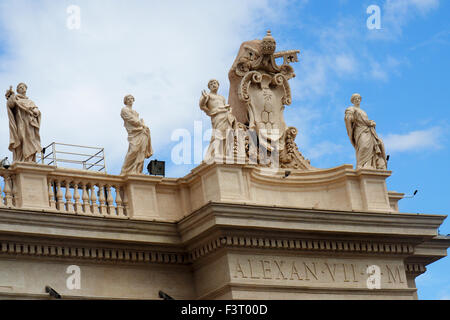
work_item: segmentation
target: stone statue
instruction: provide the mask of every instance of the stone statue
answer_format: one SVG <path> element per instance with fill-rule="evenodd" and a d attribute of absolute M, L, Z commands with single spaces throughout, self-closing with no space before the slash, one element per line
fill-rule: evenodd
<path fill-rule="evenodd" d="M 382 141 L 378 136 L 375 130 L 376 123 L 373 120 L 369 120 L 366 112 L 360 108 L 361 98 L 360 94 L 354 93 L 351 98 L 351 102 L 353 106 L 348 107 L 345 112 L 345 120 L 347 132 L 351 142 L 356 151 L 357 169 L 362 168 L 381 169 L 386 171 L 387 164 L 384 145 Z"/>
<path fill-rule="evenodd" d="M 37 106 L 26 95 L 27 89 L 27 85 L 21 82 L 17 87 L 17 94 L 15 94 L 11 86 L 5 95 L 7 102 L 7 109 L 9 121 L 10 136 L 9 149 L 13 154 L 13 161 L 26 162 L 36 162 L 36 153 L 41 152 L 42 150 L 39 129 L 40 131 L 41 114 Z"/>
<path fill-rule="evenodd" d="M 228 74 L 230 82 L 229 100 L 228 101 L 232 108 L 232 112 L 238 122 L 246 126 L 250 135 L 256 135 L 256 139 L 252 138 L 252 143 L 257 145 L 258 164 L 267 164 L 264 158 L 264 154 L 271 158 L 271 163 L 278 162 L 282 168 L 293 168 L 305 170 L 313 169 L 309 162 L 300 153 L 294 141 L 295 137 L 298 132 L 295 128 L 287 126 L 284 119 L 284 113 L 285 105 L 291 105 L 291 91 L 288 81 L 295 76 L 293 67 L 289 64 L 298 61 L 297 55 L 300 51 L 294 50 L 276 52 L 276 42 L 269 30 L 263 40 L 253 40 L 242 43 L 237 56 Z M 283 58 L 283 65 L 277 65 L 275 58 Z M 279 159 L 273 158 L 274 154 L 279 154 Z"/>
<path fill-rule="evenodd" d="M 152 156 L 153 154 L 151 143 L 150 129 L 145 125 L 144 120 L 139 118 L 139 115 L 132 107 L 135 100 L 131 94 L 124 97 L 125 106 L 121 111 L 121 116 L 124 121 L 124 126 L 126 129 L 128 134 L 129 148 L 122 167 L 121 174 L 141 174 L 143 170 L 144 160 Z"/>
<path fill-rule="evenodd" d="M 232 115 L 230 105 L 226 104 L 226 99 L 218 93 L 219 83 L 217 80 L 213 79 L 208 82 L 209 94 L 204 90 L 202 91 L 202 95 L 199 102 L 200 108 L 211 118 L 212 130 L 213 130 L 210 144 L 207 150 L 204 161 L 208 163 L 212 163 L 216 160 L 223 160 L 223 157 L 230 153 L 233 147 L 233 140 L 229 135 L 231 130 L 233 130 L 235 122 L 235 117 Z"/>

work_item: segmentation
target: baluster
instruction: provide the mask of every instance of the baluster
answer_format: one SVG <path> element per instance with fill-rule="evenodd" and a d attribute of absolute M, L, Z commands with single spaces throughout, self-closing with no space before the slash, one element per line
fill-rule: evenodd
<path fill-rule="evenodd" d="M 95 188 L 95 184 L 91 184 L 93 185 L 90 185 L 91 205 L 91 210 L 92 214 L 96 215 L 99 214 L 97 200 Z"/>
<path fill-rule="evenodd" d="M 99 189 L 99 198 L 98 198 L 100 206 L 99 207 L 99 213 L 103 215 L 107 214 L 106 213 L 105 197 L 104 188 L 104 184 L 101 183 L 98 185 Z"/>
<path fill-rule="evenodd" d="M 56 204 L 57 210 L 62 211 L 63 211 L 64 205 L 63 200 L 63 196 L 61 188 L 61 182 L 60 180 L 56 180 Z"/>
<path fill-rule="evenodd" d="M 17 206 L 16 201 L 16 189 L 14 181 L 14 176 L 10 176 L 10 182 L 9 180 L 11 190 L 12 206 L 15 207 Z"/>
<path fill-rule="evenodd" d="M 4 207 L 5 206 L 4 203 L 4 199 L 3 197 L 1 185 L 0 186 L 0 207 Z M 0 177 L 2 177 L 1 175 Z"/>
<path fill-rule="evenodd" d="M 6 175 L 5 180 L 5 185 L 4 189 L 5 197 L 5 204 L 7 207 L 11 207 L 12 205 L 12 198 L 11 177 L 8 175 Z"/>
<path fill-rule="evenodd" d="M 48 189 L 49 201 L 49 205 L 51 209 L 56 209 L 56 204 L 54 192 L 53 187 L 53 182 L 50 178 L 48 181 Z"/>
<path fill-rule="evenodd" d="M 114 198 L 113 198 L 110 185 L 106 185 L 106 191 L 107 195 L 106 199 L 107 207 L 107 211 L 110 216 L 116 216 L 116 214 L 114 204 Z"/>
<path fill-rule="evenodd" d="M 66 188 L 65 196 L 66 202 L 66 211 L 70 213 L 74 213 L 74 209 L 72 199 L 72 195 L 70 191 L 70 181 L 67 180 L 65 184 Z"/>
<path fill-rule="evenodd" d="M 117 216 L 122 217 L 124 216 L 123 204 L 121 194 L 121 190 L 120 186 L 114 186 L 114 187 L 116 191 L 116 200 L 117 212 Z"/>
<path fill-rule="evenodd" d="M 80 200 L 80 195 L 78 190 L 79 186 L 79 182 L 75 181 L 74 184 L 74 197 L 73 195 L 74 201 L 74 210 L 76 213 L 80 213 L 82 212 Z"/>
<path fill-rule="evenodd" d="M 89 193 L 86 188 L 86 184 L 85 182 L 81 182 L 82 186 L 82 202 L 83 200 L 82 209 L 83 213 L 88 214 L 90 209 L 89 197 Z"/>
<path fill-rule="evenodd" d="M 127 191 L 124 187 L 123 190 L 123 203 L 124 211 L 124 215 L 130 217 L 129 206 L 128 196 Z"/>

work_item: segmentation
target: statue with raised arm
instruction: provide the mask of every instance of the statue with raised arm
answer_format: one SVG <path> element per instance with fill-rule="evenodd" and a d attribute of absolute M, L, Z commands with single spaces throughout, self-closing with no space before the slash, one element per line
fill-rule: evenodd
<path fill-rule="evenodd" d="M 150 129 L 145 125 L 144 120 L 139 118 L 139 114 L 134 110 L 132 108 L 135 99 L 131 94 L 124 97 L 125 106 L 121 111 L 121 116 L 124 121 L 124 126 L 126 129 L 128 134 L 129 148 L 122 167 L 121 174 L 141 174 L 143 170 L 144 160 L 152 156 L 153 152 L 151 144 Z"/>
<path fill-rule="evenodd" d="M 211 93 L 207 93 L 204 89 L 199 102 L 200 107 L 211 119 L 212 130 L 213 130 L 210 144 L 207 150 L 204 161 L 211 164 L 215 160 L 223 159 L 223 157 L 230 153 L 233 147 L 233 139 L 228 136 L 233 129 L 235 124 L 235 117 L 232 115 L 230 105 L 226 104 L 226 99 L 218 93 L 219 83 L 217 80 L 213 79 L 208 82 L 208 87 Z"/>
<path fill-rule="evenodd" d="M 363 168 L 386 170 L 387 164 L 384 145 L 382 140 L 378 136 L 375 130 L 376 124 L 374 121 L 369 119 L 365 111 L 360 108 L 361 98 L 360 94 L 354 93 L 351 98 L 351 102 L 353 105 L 347 108 L 345 112 L 345 121 L 347 132 L 351 142 L 355 149 L 357 162 L 356 169 Z"/>
<path fill-rule="evenodd" d="M 11 85 L 5 95 L 7 102 L 7 109 L 9 121 L 10 136 L 9 149 L 13 154 L 13 161 L 26 162 L 36 162 L 36 153 L 41 152 L 42 150 L 39 129 L 40 131 L 41 114 L 37 106 L 26 95 L 27 89 L 27 85 L 21 82 L 17 87 L 17 95 L 13 90 Z"/>

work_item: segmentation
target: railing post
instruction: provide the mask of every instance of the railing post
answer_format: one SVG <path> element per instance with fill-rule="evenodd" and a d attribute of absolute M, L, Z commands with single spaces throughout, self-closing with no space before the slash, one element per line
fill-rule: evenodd
<path fill-rule="evenodd" d="M 99 189 L 99 198 L 98 196 L 99 204 L 99 212 L 101 215 L 105 215 L 106 213 L 105 196 L 104 185 L 103 183 L 99 183 L 98 185 Z"/>
<path fill-rule="evenodd" d="M 1 183 L 0 185 L 0 207 L 4 207 L 5 206 L 5 202 L 3 201 L 5 201 L 3 197 L 3 193 Z M 4 180 L 6 185 L 6 181 L 4 177 L 3 176 L 4 175 L 0 175 L 0 177 L 4 178 L 3 179 L 3 182 Z"/>
<path fill-rule="evenodd" d="M 5 185 L 4 189 L 5 197 L 5 204 L 7 207 L 11 207 L 12 205 L 12 190 L 11 181 L 11 177 L 8 173 L 5 177 Z"/>
<path fill-rule="evenodd" d="M 117 215 L 119 217 L 123 217 L 124 215 L 124 211 L 122 198 L 121 193 L 121 187 L 117 185 L 114 187 L 116 191 L 116 197 Z"/>
<path fill-rule="evenodd" d="M 70 191 L 70 180 L 66 180 L 66 184 L 65 182 L 66 188 L 65 198 L 66 200 L 66 211 L 70 213 L 74 213 L 74 208 L 72 200 L 72 195 Z"/>
<path fill-rule="evenodd" d="M 83 203 L 82 206 L 82 210 L 84 214 L 89 214 L 88 210 L 90 210 L 89 195 L 89 194 L 86 188 L 86 184 L 85 182 L 81 182 L 82 188 L 82 199 Z"/>
<path fill-rule="evenodd" d="M 53 162 L 55 167 L 56 166 L 57 168 L 57 164 L 56 160 L 57 162 L 56 154 L 56 150 L 55 143 L 53 143 L 52 146 Z"/>
<path fill-rule="evenodd" d="M 0 185 L 0 207 L 4 207 L 5 206 L 4 204 L 4 200 L 2 192 L 1 183 Z M 3 177 L 2 174 L 0 177 Z"/>
<path fill-rule="evenodd" d="M 123 187 L 123 200 L 124 214 L 128 217 L 130 217 L 129 204 L 127 188 L 125 187 Z"/>
<path fill-rule="evenodd" d="M 82 212 L 80 200 L 80 195 L 78 190 L 79 186 L 78 187 L 79 182 L 78 181 L 74 181 L 74 197 L 73 195 L 74 201 L 74 209 L 75 213 L 80 213 Z"/>
<path fill-rule="evenodd" d="M 95 188 L 95 184 L 91 184 L 90 186 L 91 204 L 91 212 L 93 215 L 97 215 L 99 214 L 97 200 Z"/>
<path fill-rule="evenodd" d="M 114 200 L 112 196 L 111 187 L 108 183 L 105 188 L 106 192 L 106 199 L 107 207 L 107 211 L 110 216 L 116 216 L 116 214 L 114 204 Z"/>
<path fill-rule="evenodd" d="M 64 205 L 63 200 L 63 196 L 61 188 L 61 182 L 58 178 L 56 181 L 56 206 L 57 210 L 62 211 L 63 211 Z"/>
<path fill-rule="evenodd" d="M 53 189 L 53 182 L 51 178 L 48 178 L 48 187 L 49 201 L 49 205 L 51 209 L 56 209 L 55 195 Z"/>

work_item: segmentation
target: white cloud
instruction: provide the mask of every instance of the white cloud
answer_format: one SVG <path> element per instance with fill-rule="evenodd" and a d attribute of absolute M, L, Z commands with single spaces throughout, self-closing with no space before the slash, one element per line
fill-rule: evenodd
<path fill-rule="evenodd" d="M 339 85 L 338 79 L 356 76 L 361 62 L 359 48 L 355 48 L 353 44 L 360 36 L 355 27 L 355 22 L 353 19 L 341 18 L 337 21 L 332 23 L 332 27 L 328 26 L 324 26 L 320 28 L 311 28 L 317 39 L 317 48 L 301 48 L 301 62 L 296 68 L 296 73 L 301 76 L 293 80 L 292 86 L 294 95 L 294 99 L 316 99 L 325 95 L 330 95 L 336 91 Z"/>
<path fill-rule="evenodd" d="M 439 0 L 412 0 L 406 1 L 408 0 L 404 0 L 402 1 L 396 1 L 400 3 L 401 3 L 402 6 L 411 5 L 415 6 L 415 8 L 424 14 L 428 13 L 430 10 L 438 8 L 439 4 Z"/>
<path fill-rule="evenodd" d="M 404 134 L 388 134 L 382 138 L 384 142 L 386 148 L 388 152 L 415 151 L 421 151 L 425 149 L 434 149 L 442 147 L 440 141 L 442 137 L 443 131 L 441 127 L 434 127 L 426 130 L 422 130 L 414 131 Z"/>
<path fill-rule="evenodd" d="M 81 30 L 69 30 L 66 26 L 66 8 L 73 3 L 62 1 L 11 1 L 0 2 L 0 26 L 1 46 L 5 52 L 0 61 L 0 89 L 4 90 L 22 81 L 28 84 L 28 95 L 35 102 L 42 112 L 41 136 L 43 145 L 55 141 L 92 146 L 106 147 L 108 167 L 120 166 L 127 149 L 126 133 L 120 114 L 124 95 L 130 93 L 136 97 L 135 108 L 150 127 L 155 151 L 161 150 L 170 140 L 170 131 L 182 127 L 191 128 L 194 121 L 204 117 L 198 106 L 198 100 L 209 79 L 215 77 L 221 82 L 220 94 L 228 95 L 228 79 L 227 74 L 242 41 L 261 38 L 272 21 L 279 20 L 284 3 L 255 0 L 251 1 L 166 1 L 76 1 L 81 9 Z M 9 136 L 6 111 L 0 113 L 0 149 L 4 154 L 7 149 Z"/>
<path fill-rule="evenodd" d="M 369 36 L 375 38 L 394 39 L 401 35 L 403 29 L 409 21 L 419 16 L 424 16 L 428 14 L 439 7 L 439 0 L 386 0 L 381 12 L 381 20 L 382 30 L 374 32 L 368 32 Z"/>
<path fill-rule="evenodd" d="M 340 54 L 335 57 L 335 63 L 334 65 L 335 69 L 338 73 L 345 74 L 351 74 L 355 72 L 357 68 L 357 62 L 354 56 L 352 55 Z"/>
<path fill-rule="evenodd" d="M 327 57 L 321 54 L 306 49 L 302 54 L 302 58 L 301 63 L 296 71 L 297 74 L 301 74 L 301 77 L 295 78 L 292 83 L 293 99 L 309 99 L 320 96 L 328 92 L 330 88 L 329 83 L 329 72 L 330 66 L 327 60 Z"/>
<path fill-rule="evenodd" d="M 329 141 L 323 141 L 307 149 L 305 152 L 311 160 L 312 159 L 317 159 L 327 155 L 339 153 L 343 150 L 343 146 L 334 143 Z"/>
<path fill-rule="evenodd" d="M 386 81 L 388 79 L 388 75 L 385 68 L 381 66 L 382 65 L 378 62 L 375 61 L 371 63 L 370 76 L 375 79 L 378 80 Z"/>
<path fill-rule="evenodd" d="M 431 45 L 449 45 L 450 43 L 450 30 L 444 30 L 438 32 L 432 36 L 428 39 L 415 45 L 411 47 L 411 50 L 415 50 L 419 48 Z"/>

